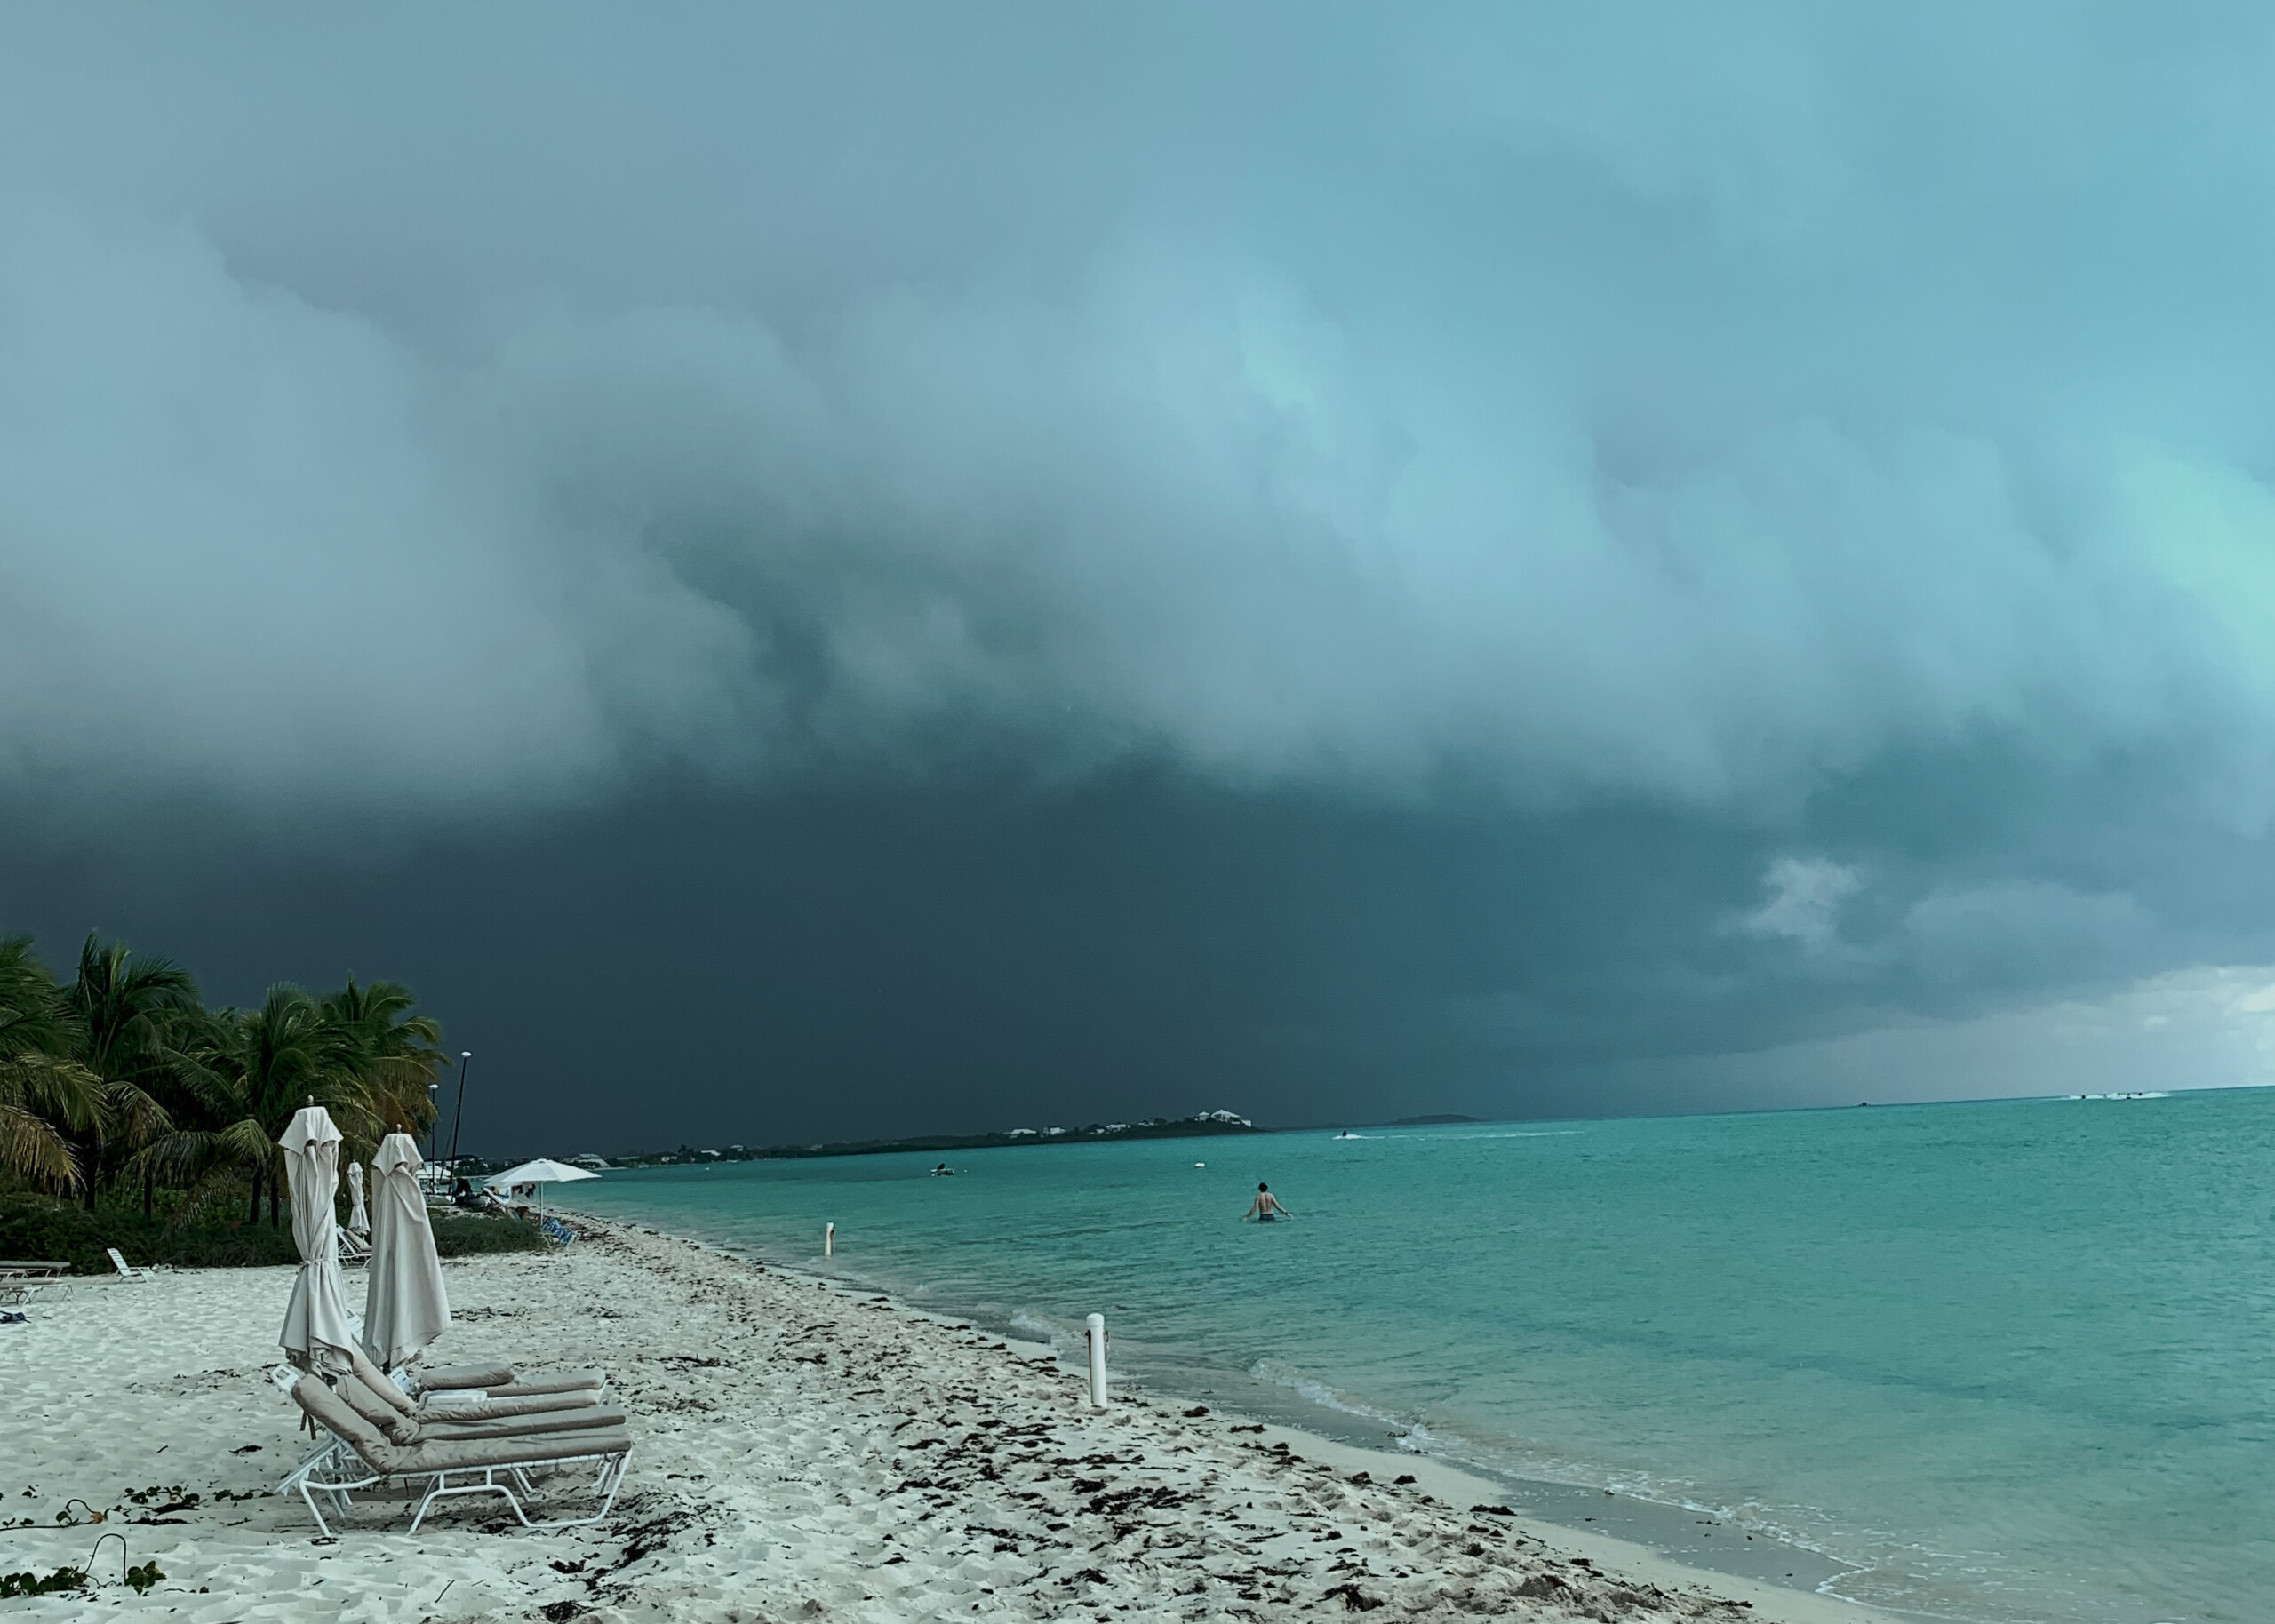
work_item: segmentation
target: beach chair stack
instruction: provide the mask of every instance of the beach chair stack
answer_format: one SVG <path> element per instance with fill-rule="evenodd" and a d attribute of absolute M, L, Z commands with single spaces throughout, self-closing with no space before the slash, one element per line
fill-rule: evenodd
<path fill-rule="evenodd" d="M 20 1307 L 46 1282 L 62 1278 L 71 1268 L 68 1261 L 48 1260 L 0 1260 L 0 1323 L 26 1324 L 28 1318 Z"/>
<path fill-rule="evenodd" d="M 525 1374 L 503 1365 L 468 1365 L 386 1374 L 358 1355 L 351 1370 L 327 1377 L 280 1370 L 276 1377 L 323 1442 L 279 1487 L 297 1490 L 325 1538 L 331 1532 L 318 1495 L 340 1517 L 353 1507 L 353 1493 L 397 1479 L 425 1485 L 409 1528 L 414 1534 L 437 1501 L 455 1496 L 488 1495 L 503 1498 L 523 1526 L 555 1529 L 598 1523 L 608 1516 L 622 1482 L 631 1446 L 625 1413 L 603 1403 L 605 1377 L 596 1371 Z M 541 1493 L 538 1475 L 563 1471 L 590 1472 L 587 1489 L 599 1501 L 587 1515 L 533 1520 L 527 1505 Z"/>

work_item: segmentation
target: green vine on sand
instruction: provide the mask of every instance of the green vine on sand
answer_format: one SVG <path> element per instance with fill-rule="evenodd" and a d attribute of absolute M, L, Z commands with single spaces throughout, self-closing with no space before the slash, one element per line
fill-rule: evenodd
<path fill-rule="evenodd" d="M 87 1576 L 84 1571 L 68 1567 L 60 1567 L 48 1576 L 42 1577 L 29 1571 L 0 1575 L 0 1599 L 23 1596 L 35 1596 L 81 1589 L 85 1587 Z"/>

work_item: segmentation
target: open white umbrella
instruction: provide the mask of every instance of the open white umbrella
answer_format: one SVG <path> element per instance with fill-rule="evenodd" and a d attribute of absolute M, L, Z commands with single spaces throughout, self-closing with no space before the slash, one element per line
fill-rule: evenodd
<path fill-rule="evenodd" d="M 396 1132 L 383 1139 L 374 1160 L 372 1253 L 368 1270 L 364 1343 L 374 1361 L 385 1367 L 396 1367 L 417 1355 L 451 1325 L 451 1317 L 425 1201 L 417 1180 L 423 1163 L 410 1135 Z"/>
<path fill-rule="evenodd" d="M 301 1369 L 350 1369 L 360 1328 L 345 1302 L 338 1252 L 336 1208 L 339 1132 L 324 1109 L 312 1103 L 298 1111 L 278 1143 L 284 1153 L 295 1241 L 301 1258 L 279 1341 L 290 1361 Z"/>
<path fill-rule="evenodd" d="M 595 1179 L 600 1175 L 585 1168 L 547 1158 L 536 1158 L 485 1180 L 486 1187 L 504 1194 L 519 1185 L 535 1185 L 539 1189 L 541 1218 L 543 1214 L 544 1187 L 551 1182 Z"/>
<path fill-rule="evenodd" d="M 371 1226 L 366 1208 L 364 1171 L 361 1163 L 351 1163 L 347 1171 L 351 1201 L 350 1213 L 347 1226 L 348 1232 L 359 1239 L 369 1239 Z"/>

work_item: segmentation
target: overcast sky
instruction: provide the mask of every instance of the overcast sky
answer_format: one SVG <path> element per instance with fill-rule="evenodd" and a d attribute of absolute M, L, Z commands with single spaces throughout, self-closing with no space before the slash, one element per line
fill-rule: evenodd
<path fill-rule="evenodd" d="M 2267 1080 L 2275 967 L 2275 22 L 2262 6 L 1922 5 L 481 8 L 13 11 L 0 19 L 0 914 L 63 961 L 91 927 L 188 960 L 218 999 L 354 972 L 408 980 L 478 1061 L 468 1123 L 498 1149 L 552 1151 L 1079 1121 L 1225 1106 L 1272 1120 L 1679 1109 Z"/>

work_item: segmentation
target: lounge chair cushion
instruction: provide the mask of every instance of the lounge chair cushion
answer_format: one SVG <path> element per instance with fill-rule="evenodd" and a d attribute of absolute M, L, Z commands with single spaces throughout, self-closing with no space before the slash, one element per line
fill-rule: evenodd
<path fill-rule="evenodd" d="M 451 1390 L 471 1389 L 485 1389 L 509 1384 L 516 1379 L 515 1373 L 509 1366 L 491 1363 L 427 1369 L 415 1367 L 411 1373 L 416 1384 L 422 1389 Z"/>
<path fill-rule="evenodd" d="M 427 1441 L 447 1442 L 600 1429 L 622 1429 L 627 1422 L 624 1413 L 594 1405 L 516 1417 L 466 1422 L 428 1421 L 419 1424 L 421 1438 Z"/>
<path fill-rule="evenodd" d="M 632 1444 L 628 1432 L 602 1429 L 485 1440 L 427 1442 L 411 1449 L 391 1449 L 394 1464 L 387 1468 L 366 1460 L 377 1469 L 408 1475 L 523 1464 L 528 1465 L 628 1453 Z"/>
<path fill-rule="evenodd" d="M 484 1389 L 492 1399 L 560 1394 L 588 1389 L 597 1390 L 605 1386 L 605 1376 L 601 1373 L 589 1370 L 517 1376 L 510 1382 L 489 1387 Z"/>
<path fill-rule="evenodd" d="M 395 1445 L 416 1444 L 420 1435 L 419 1422 L 392 1406 L 369 1381 L 351 1373 L 340 1377 L 334 1391 L 360 1418 Z"/>
<path fill-rule="evenodd" d="M 371 1469 L 382 1475 L 413 1477 L 440 1472 L 548 1461 L 628 1452 L 631 1443 L 627 1433 L 611 1429 L 587 1429 L 566 1433 L 464 1440 L 427 1441 L 406 1446 L 391 1443 L 319 1379 L 306 1376 L 294 1387 L 293 1397 L 303 1411 L 348 1445 Z"/>
<path fill-rule="evenodd" d="M 370 1450 L 394 1448 L 392 1441 L 318 1377 L 304 1374 L 293 1386 L 291 1395 L 302 1410 L 368 1459 Z"/>
<path fill-rule="evenodd" d="M 589 1403 L 571 1404 L 529 1413 L 503 1415 L 485 1405 L 449 1406 L 412 1418 L 399 1414 L 363 1380 L 350 1373 L 340 1378 L 334 1390 L 346 1404 L 395 1445 L 410 1446 L 425 1440 L 476 1439 L 625 1425 L 624 1413 Z"/>
<path fill-rule="evenodd" d="M 359 1349 L 351 1350 L 351 1370 L 372 1395 L 406 1420 L 415 1414 L 418 1406 L 400 1388 Z"/>
<path fill-rule="evenodd" d="M 464 1395 L 465 1403 L 440 1398 L 418 1411 L 421 1421 L 436 1421 L 452 1424 L 475 1421 L 553 1413 L 592 1406 L 598 1403 L 599 1393 L 594 1389 L 578 1389 L 571 1392 L 492 1400 L 480 1394 Z"/>

